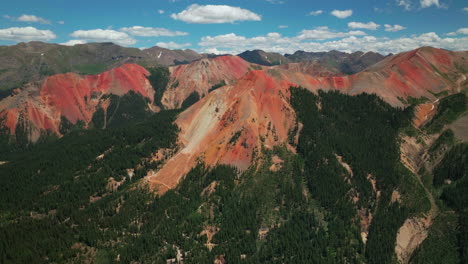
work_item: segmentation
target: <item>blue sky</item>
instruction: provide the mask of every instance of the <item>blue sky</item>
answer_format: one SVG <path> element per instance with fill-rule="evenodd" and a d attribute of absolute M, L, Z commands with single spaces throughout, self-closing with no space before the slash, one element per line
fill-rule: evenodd
<path fill-rule="evenodd" d="M 18 42 L 35 40 L 72 45 L 78 43 L 111 41 L 124 46 L 147 48 L 156 45 L 169 48 L 189 48 L 201 52 L 226 53 L 237 53 L 250 49 L 261 49 L 283 53 L 291 53 L 296 50 L 325 51 L 334 49 L 351 52 L 358 50 L 386 53 L 395 53 L 427 45 L 455 50 L 468 50 L 468 3 L 464 0 L 349 0 L 345 1 L 329 0 L 325 1 L 303 0 L 235 0 L 217 1 L 201 0 L 197 1 L 187 0 L 116 0 L 112 1 L 96 0 L 69 1 L 65 0 L 17 0 L 3 2 L 0 8 L 0 45 L 11 45 Z"/>

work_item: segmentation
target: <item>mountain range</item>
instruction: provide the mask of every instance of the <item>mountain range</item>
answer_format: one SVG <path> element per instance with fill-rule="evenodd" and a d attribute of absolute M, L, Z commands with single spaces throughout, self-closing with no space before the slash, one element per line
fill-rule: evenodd
<path fill-rule="evenodd" d="M 430 260 L 460 263 L 468 259 L 467 185 L 468 181 L 467 136 L 468 51 L 452 51 L 427 47 L 387 56 L 372 52 L 298 52 L 283 55 L 256 50 L 234 55 L 199 54 L 190 50 L 169 50 L 157 47 L 141 50 L 105 43 L 80 44 L 71 47 L 35 42 L 0 47 L 0 87 L 8 91 L 0 101 L 1 145 L 0 162 L 0 233 L 12 245 L 0 247 L 0 255 L 5 263 L 39 259 L 43 262 L 68 263 L 88 262 L 159 263 L 288 263 L 426 263 Z M 27 242 L 28 225 L 37 229 L 30 234 L 39 241 L 52 233 L 53 240 Z M 23 246 L 29 249 L 27 254 L 18 253 Z M 44 226 L 51 229 L 42 234 Z"/>

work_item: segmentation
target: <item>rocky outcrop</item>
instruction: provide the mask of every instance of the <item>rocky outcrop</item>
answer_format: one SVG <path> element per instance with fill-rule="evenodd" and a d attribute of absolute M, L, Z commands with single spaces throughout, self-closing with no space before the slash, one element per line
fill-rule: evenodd
<path fill-rule="evenodd" d="M 205 96 L 212 88 L 225 84 L 232 84 L 252 69 L 251 64 L 237 56 L 222 56 L 211 59 L 204 59 L 185 65 L 181 65 L 170 68 L 171 75 L 171 79 L 162 98 L 162 104 L 169 109 L 180 108 L 183 102 L 193 93 L 197 93 L 201 97 Z"/>
<path fill-rule="evenodd" d="M 121 96 L 132 91 L 145 97 L 152 102 L 154 95 L 154 91 L 146 77 L 149 73 L 143 68 L 135 64 L 126 64 L 101 74 L 84 76 L 73 73 L 60 74 L 51 76 L 39 82 L 32 83 L 17 91 L 12 95 L 0 101 L 0 115 L 3 121 L 3 126 L 7 127 L 11 134 L 15 134 L 18 127 L 25 131 L 28 139 L 33 142 L 37 141 L 42 133 L 49 133 L 60 135 L 60 126 L 63 118 L 72 124 L 82 121 L 85 126 L 91 121 L 94 113 L 102 102 L 106 106 L 105 96 L 110 94 Z"/>

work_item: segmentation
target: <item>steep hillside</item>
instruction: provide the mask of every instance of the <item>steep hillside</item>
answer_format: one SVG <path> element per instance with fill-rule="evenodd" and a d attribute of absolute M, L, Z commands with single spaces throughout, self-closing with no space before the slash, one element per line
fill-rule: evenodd
<path fill-rule="evenodd" d="M 185 100 L 192 95 L 198 98 L 205 96 L 209 91 L 220 87 L 226 84 L 231 84 L 240 78 L 249 71 L 256 67 L 237 56 L 220 56 L 210 59 L 202 59 L 189 64 L 170 67 L 171 79 L 162 98 L 162 104 L 169 109 L 180 108 Z"/>
<path fill-rule="evenodd" d="M 427 47 L 414 50 L 389 57 L 364 71 L 349 76 L 317 78 L 307 81 L 310 83 L 297 83 L 312 89 L 337 89 L 352 95 L 358 94 L 363 92 L 376 94 L 386 101 L 395 106 L 402 106 L 406 103 L 405 98 L 425 98 L 435 101 L 437 94 L 460 92 L 466 84 L 458 80 L 466 80 L 466 69 L 468 69 L 468 52 L 455 52 Z M 289 79 L 293 77 L 286 77 Z"/>
<path fill-rule="evenodd" d="M 134 64 L 126 64 L 122 66 L 98 75 L 83 76 L 73 73 L 54 75 L 39 82 L 29 84 L 23 88 L 15 90 L 14 94 L 0 101 L 0 115 L 3 119 L 2 124 L 7 127 L 12 135 L 24 134 L 23 136 L 35 143 L 43 133 L 49 133 L 61 136 L 60 129 L 64 122 L 76 125 L 81 122 L 81 125 L 86 127 L 92 120 L 94 114 L 100 107 L 105 113 L 111 102 L 110 94 L 120 96 L 133 92 L 147 98 L 148 102 L 152 102 L 155 93 L 146 77 L 149 73 L 143 68 Z"/>
<path fill-rule="evenodd" d="M 290 86 L 300 86 L 314 92 L 321 90 L 328 91 L 335 90 L 346 94 L 355 95 L 363 93 L 375 94 L 393 106 L 406 106 L 406 98 L 417 98 L 424 97 L 436 101 L 436 94 L 443 92 L 450 93 L 456 92 L 457 85 L 442 76 L 465 76 L 460 67 L 468 68 L 468 64 L 458 65 L 459 61 L 463 62 L 467 52 L 452 52 L 430 48 L 423 48 L 391 57 L 367 71 L 349 76 L 337 76 L 314 64 L 310 67 L 301 67 L 301 64 L 284 65 L 249 72 L 237 81 L 210 93 L 179 116 L 176 122 L 182 130 L 179 136 L 182 148 L 159 172 L 149 172 L 148 182 L 166 192 L 168 188 L 174 188 L 180 180 L 201 158 L 207 165 L 224 164 L 234 166 L 242 170 L 248 168 L 252 163 L 257 151 L 263 147 L 288 143 L 287 136 L 294 123 L 294 112 L 288 102 Z M 204 74 L 209 74 L 212 69 L 218 70 L 214 59 L 211 64 L 204 60 L 187 65 L 183 65 L 173 69 L 172 74 L 182 72 L 193 86 L 183 83 L 165 92 L 165 102 L 169 102 L 169 98 L 175 98 L 177 94 L 187 97 L 192 90 L 201 88 L 208 89 L 207 78 Z M 216 62 L 223 62 L 227 59 L 243 62 L 239 57 L 219 57 Z M 242 68 L 235 68 L 239 75 L 248 70 L 248 64 L 244 63 Z M 327 77 L 315 77 L 306 73 L 312 69 L 314 74 L 332 75 Z M 202 69 L 198 76 L 187 69 Z M 171 101 L 181 104 L 181 100 L 172 99 Z M 201 85 L 197 85 L 192 80 L 201 81 Z M 179 80 L 185 79 L 179 76 Z M 172 93 L 172 97 L 166 96 Z"/>
<path fill-rule="evenodd" d="M 278 53 L 268 52 L 266 52 L 262 50 L 255 50 L 251 51 L 246 51 L 242 53 L 238 54 L 238 56 L 247 61 L 253 63 L 266 66 L 271 66 L 276 65 L 285 64 L 290 62 L 287 58 L 282 55 Z"/>
<path fill-rule="evenodd" d="M 202 58 L 202 56 L 190 50 L 171 50 L 155 47 L 144 50 L 133 48 L 122 47 L 112 43 L 96 43 L 80 44 L 72 46 L 67 46 L 38 42 L 28 42 L 10 46 L 0 46 L 0 90 L 4 90 L 21 87 L 26 83 L 40 80 L 47 76 L 69 72 L 74 72 L 80 74 L 97 74 L 102 72 L 122 65 L 126 63 L 136 63 L 146 66 L 164 65 L 166 66 L 181 63 L 185 63 Z"/>
<path fill-rule="evenodd" d="M 360 52 L 348 53 L 336 51 L 322 52 L 312 52 L 298 51 L 293 54 L 286 54 L 285 56 L 288 60 L 292 62 L 311 61 L 317 61 L 322 65 L 327 67 L 334 68 L 345 74 L 353 74 L 359 72 L 372 65 L 382 60 L 384 56 L 380 54 L 372 52 L 366 52 L 368 53 Z"/>
<path fill-rule="evenodd" d="M 278 69 L 292 73 L 297 72 L 306 74 L 311 76 L 318 77 L 324 77 L 343 76 L 344 74 L 334 68 L 326 67 L 315 61 L 304 61 L 306 62 L 294 63 L 289 63 L 280 65 L 271 69 Z"/>
<path fill-rule="evenodd" d="M 178 263 L 309 263 L 448 263 L 453 264 L 464 263 L 467 258 L 467 146 L 458 135 L 450 130 L 467 124 L 466 52 L 452 52 L 430 48 L 422 48 L 390 57 L 363 72 L 348 76 L 315 62 L 305 62 L 265 67 L 249 63 L 236 56 L 221 56 L 169 68 L 152 68 L 148 71 L 133 63 L 98 75 L 84 76 L 73 73 L 55 75 L 15 91 L 14 95 L 0 101 L 1 119 L 9 133 L 38 142 L 27 147 L 0 151 L 0 263 Z M 43 133 L 64 135 L 58 139 L 38 140 Z M 163 108 L 156 108 L 153 100 L 163 93 Z M 111 126 L 119 116 L 133 121 Z M 65 127 L 79 127 L 62 134 Z M 144 116 L 152 108 L 156 113 Z"/>
<path fill-rule="evenodd" d="M 287 100 L 291 83 L 275 80 L 263 71 L 258 70 L 250 72 L 233 85 L 225 86 L 210 93 L 179 116 L 176 122 L 181 129 L 179 140 L 182 146 L 179 152 L 167 162 L 165 166 L 157 172 L 149 172 L 147 179 L 151 186 L 164 192 L 175 187 L 182 178 L 192 167 L 196 165 L 196 161 L 203 157 L 203 162 L 210 166 L 221 164 L 233 165 L 240 169 L 246 170 L 263 147 L 271 148 L 276 145 L 282 144 L 287 141 L 289 131 L 293 125 L 295 119 L 294 114 Z"/>
<path fill-rule="evenodd" d="M 145 49 L 142 51 L 142 55 L 145 60 L 157 63 L 157 64 L 166 66 L 173 65 L 184 64 L 206 57 L 203 55 L 199 54 L 192 50 L 172 50 L 159 47 L 156 46 L 151 48 Z"/>

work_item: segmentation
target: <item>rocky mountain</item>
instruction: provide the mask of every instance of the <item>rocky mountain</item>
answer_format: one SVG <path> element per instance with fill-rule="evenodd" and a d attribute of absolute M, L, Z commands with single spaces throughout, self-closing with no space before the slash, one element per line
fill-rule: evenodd
<path fill-rule="evenodd" d="M 191 50 L 172 50 L 156 47 L 143 50 L 135 48 L 127 48 L 111 43 L 97 43 L 79 44 L 72 46 L 66 46 L 33 41 L 35 42 L 21 43 L 11 46 L 0 46 L 0 90 L 6 90 L 20 87 L 26 83 L 33 81 L 37 81 L 47 76 L 60 73 L 73 72 L 80 74 L 96 74 L 117 67 L 126 63 L 136 63 L 145 66 L 149 66 L 162 65 L 166 66 L 190 62 L 204 57 Z"/>
<path fill-rule="evenodd" d="M 170 74 L 170 80 L 162 98 L 162 103 L 166 108 L 171 109 L 180 108 L 185 100 L 194 94 L 197 98 L 205 96 L 211 91 L 227 84 L 231 84 L 235 82 L 247 73 L 255 68 L 261 68 L 260 66 L 251 64 L 237 56 L 225 55 L 227 56 L 220 56 L 210 59 L 202 59 L 189 64 L 172 67 L 169 68 Z"/>
<path fill-rule="evenodd" d="M 427 47 L 391 56 L 351 76 L 317 61 L 304 61 L 272 66 L 263 66 L 246 61 L 238 56 L 217 56 L 167 68 L 144 68 L 135 64 L 126 64 L 97 75 L 57 74 L 27 85 L 0 101 L 0 120 L 5 131 L 0 136 L 0 235 L 6 242 L 0 244 L 0 263 L 81 263 L 85 262 L 158 263 L 310 263 L 466 263 L 468 180 L 466 130 L 468 78 L 467 51 L 455 52 Z M 14 145 L 22 137 L 36 144 Z"/>
<path fill-rule="evenodd" d="M 271 66 L 276 65 L 285 64 L 290 62 L 286 57 L 278 53 L 268 52 L 266 52 L 262 50 L 254 50 L 252 51 L 246 51 L 242 53 L 238 54 L 238 56 L 247 61 L 253 63 L 266 66 Z"/>
<path fill-rule="evenodd" d="M 123 96 L 131 92 L 147 98 L 149 107 L 151 107 L 154 96 L 154 91 L 146 77 L 149 73 L 142 67 L 135 64 L 127 64 L 97 75 L 91 75 L 85 76 L 74 73 L 59 74 L 48 77 L 41 81 L 31 83 L 21 89 L 15 90 L 12 95 L 7 97 L 0 101 L 0 115 L 3 119 L 2 123 L 12 135 L 23 134 L 30 141 L 35 142 L 44 134 L 49 134 L 61 135 L 61 129 L 65 120 L 72 125 L 76 125 L 80 122 L 85 128 L 91 123 L 94 115 L 98 109 L 103 109 L 105 117 L 111 102 L 110 95 Z"/>
<path fill-rule="evenodd" d="M 251 165 L 254 150 L 267 146 L 287 144 L 288 134 L 294 124 L 294 112 L 288 102 L 290 86 L 300 86 L 314 92 L 335 90 L 352 95 L 364 93 L 375 94 L 393 106 L 405 107 L 407 98 L 424 98 L 435 101 L 436 95 L 444 92 L 453 93 L 459 92 L 461 88 L 456 85 L 457 80 L 466 80 L 466 74 L 458 69 L 458 67 L 468 68 L 468 64 L 464 58 L 468 56 L 468 52 L 452 52 L 431 48 L 422 48 L 390 57 L 366 71 L 349 76 L 335 76 L 329 72 L 314 71 L 317 75 L 310 75 L 309 68 L 282 65 L 249 72 L 233 83 L 210 93 L 200 101 L 180 115 L 176 122 L 182 129 L 179 139 L 187 145 L 156 174 L 148 178 L 150 182 L 162 182 L 163 186 L 176 186 L 183 174 L 179 169 L 184 168 L 187 172 L 195 165 L 199 156 L 204 157 L 204 162 L 212 166 L 219 163 L 226 164 L 245 169 Z M 237 144 L 233 146 L 229 143 L 229 138 L 238 134 Z M 182 66 L 177 70 L 184 71 L 201 62 Z M 219 57 L 218 60 L 233 59 L 237 57 Z M 185 92 L 181 98 L 188 97 L 189 92 Z M 179 88 L 184 91 L 187 87 L 183 85 Z M 246 71 L 248 65 L 244 64 L 243 70 Z M 208 78 L 198 78 L 203 81 Z M 330 76 L 320 77 L 321 74 Z M 191 72 L 187 76 L 193 76 Z"/>
<path fill-rule="evenodd" d="M 151 48 L 145 49 L 142 52 L 142 56 L 146 62 L 155 62 L 160 65 L 167 66 L 171 65 L 186 64 L 199 59 L 206 57 L 207 55 L 198 54 L 198 53 L 192 50 L 187 49 L 183 50 L 172 50 L 159 47 L 156 46 Z"/>
<path fill-rule="evenodd" d="M 252 77 L 246 73 L 253 71 L 263 72 L 254 76 L 264 76 L 270 83 L 287 90 L 291 86 L 302 86 L 312 91 L 325 90 L 335 90 L 352 95 L 363 93 L 375 94 L 394 106 L 405 106 L 408 98 L 426 98 L 433 101 L 438 93 L 459 91 L 465 76 L 459 69 L 466 66 L 465 56 L 466 52 L 452 52 L 431 48 L 421 48 L 416 50 L 389 57 L 364 71 L 351 75 L 345 75 L 333 68 L 323 67 L 319 62 L 300 62 L 268 67 L 250 63 L 237 56 L 220 56 L 210 59 L 206 58 L 187 64 L 169 67 L 169 79 L 160 97 L 162 106 L 167 109 L 175 109 L 188 106 L 208 95 L 214 90 L 224 86 L 237 87 L 236 91 L 244 88 L 236 83 Z M 80 99 L 71 98 L 63 103 L 51 101 L 43 95 L 52 81 L 61 82 L 61 86 L 52 91 L 50 97 L 59 97 L 54 93 L 67 95 L 68 88 L 77 89 L 75 78 L 100 79 L 101 77 L 83 77 L 70 73 L 51 76 L 40 82 L 26 86 L 0 102 L 0 114 L 8 117 L 6 121 L 12 135 L 19 123 L 13 120 L 29 120 L 17 116 L 18 107 L 26 107 L 26 102 L 36 106 L 35 109 L 42 109 L 40 113 L 48 113 L 45 120 L 54 120 L 55 124 L 52 128 L 36 121 L 29 122 L 40 131 L 50 130 L 59 135 L 58 125 L 62 116 L 74 124 L 79 120 L 89 124 L 95 109 L 85 115 L 91 101 L 91 91 L 96 84 L 89 84 L 86 94 L 79 94 Z M 149 74 L 144 68 L 134 65 L 124 65 L 115 71 L 129 79 L 124 82 L 133 84 L 132 90 L 153 100 L 146 83 L 140 80 Z M 133 70 L 137 68 L 139 73 L 136 77 L 139 82 L 133 82 L 131 74 L 126 70 Z M 72 108 L 76 110 L 73 114 L 64 109 L 56 109 L 57 105 L 66 108 Z M 122 85 L 109 80 L 109 87 Z M 103 76 L 114 76 L 113 71 L 103 73 Z M 37 140 L 39 133 L 35 132 L 33 138 Z M 23 114 L 29 111 L 22 109 Z M 111 91 L 110 93 L 122 95 Z"/>
<path fill-rule="evenodd" d="M 285 56 L 288 60 L 292 62 L 311 61 L 317 61 L 322 65 L 328 67 L 335 68 L 341 72 L 348 74 L 353 74 L 359 72 L 372 65 L 382 60 L 384 57 L 383 55 L 373 52 L 366 52 L 368 53 L 361 52 L 347 53 L 338 51 L 320 52 L 312 52 L 298 51 L 293 54 L 286 54 Z"/>

